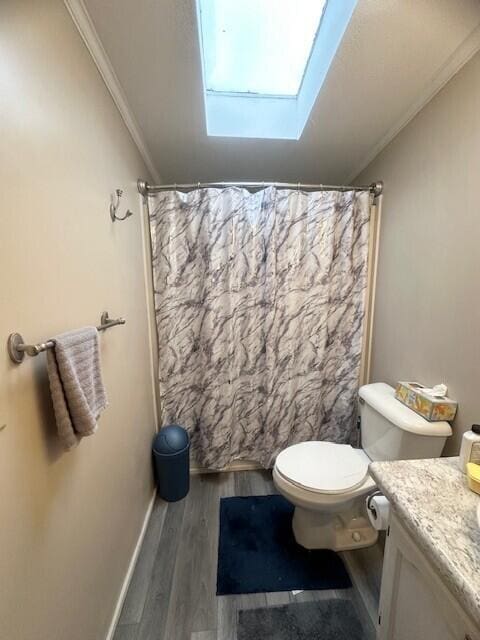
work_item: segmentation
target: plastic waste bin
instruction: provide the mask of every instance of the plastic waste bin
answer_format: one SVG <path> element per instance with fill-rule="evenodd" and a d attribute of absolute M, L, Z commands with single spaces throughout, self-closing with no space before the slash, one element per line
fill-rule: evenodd
<path fill-rule="evenodd" d="M 190 441 L 187 431 L 179 425 L 173 424 L 162 427 L 154 439 L 152 449 L 156 480 L 159 495 L 166 501 L 173 502 L 180 500 L 188 494 L 190 477 L 189 460 Z"/>

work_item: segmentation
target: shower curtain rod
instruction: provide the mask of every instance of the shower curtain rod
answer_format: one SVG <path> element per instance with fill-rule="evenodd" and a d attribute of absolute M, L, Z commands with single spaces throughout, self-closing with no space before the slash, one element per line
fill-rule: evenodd
<path fill-rule="evenodd" d="M 137 187 L 140 194 L 144 196 L 166 190 L 190 190 L 200 188 L 218 187 L 222 188 L 229 187 L 243 187 L 249 189 L 260 189 L 266 187 L 274 187 L 288 189 L 314 190 L 323 191 L 369 191 L 375 197 L 381 196 L 383 189 L 383 182 L 379 181 L 369 185 L 357 186 L 292 183 L 272 182 L 250 182 L 246 181 L 230 182 L 201 182 L 185 184 L 150 185 L 145 181 L 139 179 L 137 182 Z"/>

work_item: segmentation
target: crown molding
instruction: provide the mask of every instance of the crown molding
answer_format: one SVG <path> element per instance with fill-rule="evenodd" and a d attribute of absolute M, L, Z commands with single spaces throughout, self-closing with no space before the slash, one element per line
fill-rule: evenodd
<path fill-rule="evenodd" d="M 83 0 L 64 0 L 64 3 L 88 50 L 97 67 L 104 82 L 109 91 L 118 110 L 152 177 L 156 182 L 160 182 L 160 178 L 147 146 L 140 128 L 131 110 L 123 90 L 89 14 Z"/>
<path fill-rule="evenodd" d="M 466 38 L 440 68 L 425 87 L 421 95 L 403 114 L 371 150 L 363 158 L 355 170 L 349 176 L 346 183 L 351 184 L 360 174 L 398 134 L 430 101 L 448 82 L 480 49 L 480 24 Z"/>

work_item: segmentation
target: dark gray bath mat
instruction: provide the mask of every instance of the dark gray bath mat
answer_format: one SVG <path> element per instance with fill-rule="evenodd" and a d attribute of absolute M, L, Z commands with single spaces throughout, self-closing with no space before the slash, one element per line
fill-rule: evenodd
<path fill-rule="evenodd" d="M 277 607 L 243 610 L 239 611 L 238 628 L 238 640 L 364 640 L 367 636 L 350 600 L 344 599 L 329 599 L 300 603 L 294 603 Z"/>
<path fill-rule="evenodd" d="M 287 591 L 296 589 L 305 590 L 340 589 L 351 587 L 351 581 L 339 555 L 329 550 L 316 550 L 308 551 L 296 543 L 292 530 L 292 519 L 294 507 L 280 495 L 222 498 L 220 508 L 220 526 L 217 583 L 217 595 Z"/>

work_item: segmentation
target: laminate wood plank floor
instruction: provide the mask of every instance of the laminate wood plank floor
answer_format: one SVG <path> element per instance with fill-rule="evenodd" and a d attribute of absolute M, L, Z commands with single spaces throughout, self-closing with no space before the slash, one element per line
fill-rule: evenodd
<path fill-rule="evenodd" d="M 167 503 L 157 498 L 113 640 L 236 640 L 237 613 L 241 609 L 260 608 L 327 598 L 347 598 L 352 601 L 366 630 L 365 640 L 375 640 L 374 623 L 378 598 L 378 555 L 381 551 L 376 550 L 375 563 L 370 563 L 372 552 L 356 558 L 356 551 L 344 554 L 347 567 L 352 574 L 353 588 L 341 590 L 306 591 L 294 595 L 290 592 L 220 596 L 216 596 L 216 581 L 220 498 L 232 496 L 267 495 L 276 493 L 270 471 L 248 471 L 192 476 L 190 494 L 180 503 Z"/>

